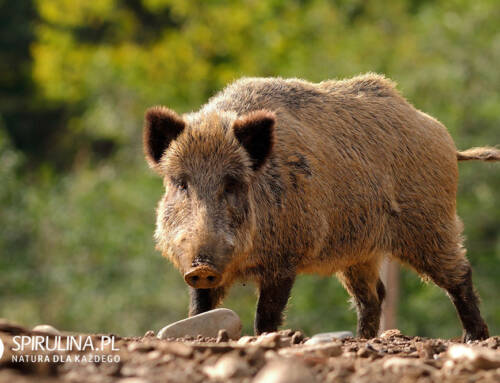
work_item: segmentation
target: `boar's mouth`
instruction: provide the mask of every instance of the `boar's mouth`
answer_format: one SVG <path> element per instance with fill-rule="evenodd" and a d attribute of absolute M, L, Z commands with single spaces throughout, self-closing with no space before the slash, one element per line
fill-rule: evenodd
<path fill-rule="evenodd" d="M 211 266 L 207 264 L 199 264 L 194 266 L 184 274 L 184 279 L 187 284 L 194 288 L 201 289 L 209 289 L 218 287 L 222 279 L 222 275 L 216 269 Z"/>

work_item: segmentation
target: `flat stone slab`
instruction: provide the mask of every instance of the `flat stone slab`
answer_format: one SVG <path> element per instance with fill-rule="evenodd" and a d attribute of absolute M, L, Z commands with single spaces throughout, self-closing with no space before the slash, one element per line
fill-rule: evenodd
<path fill-rule="evenodd" d="M 239 339 L 241 335 L 242 324 L 238 315 L 232 310 L 224 308 L 219 308 L 199 314 L 194 316 L 171 324 L 163 328 L 159 331 L 157 336 L 159 339 L 176 338 L 180 338 L 188 336 L 195 337 L 199 336 L 217 338 L 219 331 L 225 329 L 230 339 Z"/>

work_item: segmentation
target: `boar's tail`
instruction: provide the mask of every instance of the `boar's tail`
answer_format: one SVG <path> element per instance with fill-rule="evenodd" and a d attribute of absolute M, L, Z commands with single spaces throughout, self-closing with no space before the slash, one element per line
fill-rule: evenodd
<path fill-rule="evenodd" d="M 457 151 L 457 160 L 460 161 L 474 160 L 489 161 L 500 161 L 500 149 L 492 147 L 474 147 L 476 148 L 471 148 L 464 151 Z"/>

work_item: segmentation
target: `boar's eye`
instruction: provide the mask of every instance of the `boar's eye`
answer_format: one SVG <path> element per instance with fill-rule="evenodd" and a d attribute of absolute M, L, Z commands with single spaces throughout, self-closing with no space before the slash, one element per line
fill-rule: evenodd
<path fill-rule="evenodd" d="M 179 188 L 182 190 L 186 191 L 188 189 L 188 185 L 186 180 L 182 180 L 179 184 Z"/>
<path fill-rule="evenodd" d="M 235 194 L 238 190 L 240 188 L 240 184 L 239 181 L 232 177 L 226 177 L 225 179 L 224 192 L 226 194 Z"/>
<path fill-rule="evenodd" d="M 188 189 L 188 183 L 186 179 L 184 178 L 181 178 L 177 179 L 172 179 L 172 183 L 180 190 L 183 191 L 187 191 Z"/>

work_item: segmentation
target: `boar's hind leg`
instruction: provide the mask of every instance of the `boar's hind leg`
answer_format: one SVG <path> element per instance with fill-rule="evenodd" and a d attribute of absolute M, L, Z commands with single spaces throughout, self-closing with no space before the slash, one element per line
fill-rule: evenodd
<path fill-rule="evenodd" d="M 463 340 L 465 342 L 485 339 L 489 337 L 488 327 L 480 315 L 479 307 L 479 300 L 474 290 L 472 282 L 472 272 L 470 264 L 465 256 L 465 250 L 460 246 L 454 250 L 431 257 L 426 257 L 426 264 L 419 264 L 413 260 L 412 264 L 418 272 L 425 274 L 435 283 L 442 288 L 446 290 L 456 308 L 464 329 Z"/>
<path fill-rule="evenodd" d="M 356 306 L 358 318 L 357 321 L 357 336 L 368 339 L 378 336 L 377 335 L 379 328 L 381 312 L 381 305 L 385 295 L 385 289 L 383 283 L 379 278 L 378 263 L 374 261 L 353 266 L 339 273 L 339 279 L 352 297 Z"/>
<path fill-rule="evenodd" d="M 211 289 L 195 289 L 190 287 L 190 299 L 189 316 L 196 315 L 213 309 L 220 303 L 223 298 L 225 294 L 225 289 L 222 287 Z"/>
<path fill-rule="evenodd" d="M 463 281 L 454 286 L 446 288 L 449 295 L 456 308 L 462 323 L 464 330 L 463 341 L 466 342 L 477 340 L 487 339 L 489 335 L 488 327 L 482 318 L 478 306 L 479 300 L 474 290 L 471 277 L 472 273 L 470 265 L 467 263 L 468 269 L 463 277 Z"/>
<path fill-rule="evenodd" d="M 293 277 L 288 277 L 279 279 L 270 277 L 260 282 L 259 288 L 260 292 L 257 307 L 254 328 L 255 334 L 260 334 L 264 332 L 274 332 L 281 325 L 283 318 L 283 311 L 288 301 L 295 278 Z"/>

